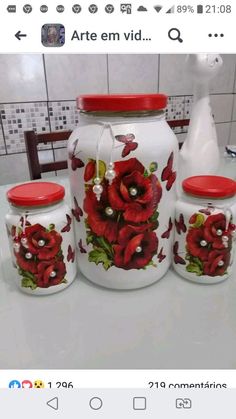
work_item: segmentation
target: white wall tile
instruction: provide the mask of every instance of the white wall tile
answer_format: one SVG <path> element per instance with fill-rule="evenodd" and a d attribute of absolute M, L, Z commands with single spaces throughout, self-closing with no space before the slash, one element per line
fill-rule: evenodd
<path fill-rule="evenodd" d="M 8 184 L 30 180 L 28 166 L 27 157 L 25 153 L 9 155 L 4 156 L 0 156 L 0 183 L 1 185 Z"/>
<path fill-rule="evenodd" d="M 234 95 L 233 98 L 234 99 L 233 102 L 234 102 L 233 105 L 233 110 L 232 121 L 236 121 L 236 95 Z"/>
<path fill-rule="evenodd" d="M 108 55 L 109 87 L 110 93 L 156 93 L 158 89 L 158 65 L 159 55 L 130 54 L 114 55 Z"/>
<path fill-rule="evenodd" d="M 218 137 L 218 142 L 219 146 L 224 146 L 228 144 L 230 135 L 231 123 L 219 123 L 221 124 L 216 124 L 217 135 Z"/>
<path fill-rule="evenodd" d="M 193 85 L 191 75 L 187 72 L 185 63 L 186 59 L 186 55 L 182 54 L 162 54 L 160 57 L 160 71 L 159 90 L 170 95 L 189 95 L 193 93 Z M 224 62 L 224 64 L 216 78 L 211 82 L 210 87 L 211 93 L 232 93 L 234 88 L 235 67 L 236 61 L 236 55 L 222 55 Z"/>
<path fill-rule="evenodd" d="M 42 101 L 47 99 L 45 79 L 42 55 L 40 54 L 8 54 L 10 55 L 2 54 L 0 56 L 0 103 L 32 101 Z"/>
<path fill-rule="evenodd" d="M 49 96 L 49 100 L 66 100 L 75 99 L 80 94 L 103 94 L 107 93 L 107 59 L 105 54 L 98 55 L 94 54 L 85 55 L 83 54 L 65 54 L 60 55 L 54 54 L 45 55 L 46 72 Z"/>
<path fill-rule="evenodd" d="M 231 129 L 231 133 L 229 143 L 230 144 L 236 145 L 236 122 L 233 122 L 232 125 Z"/>
<path fill-rule="evenodd" d="M 214 117 L 216 123 L 225 122 L 229 122 L 231 121 L 233 105 L 233 95 L 231 94 L 226 94 L 228 95 L 221 94 L 223 95 L 211 95 L 211 100 L 212 110 Z"/>

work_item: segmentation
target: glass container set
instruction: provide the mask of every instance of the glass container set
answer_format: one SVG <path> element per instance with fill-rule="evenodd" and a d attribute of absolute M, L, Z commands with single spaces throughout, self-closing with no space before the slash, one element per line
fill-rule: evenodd
<path fill-rule="evenodd" d="M 68 161 L 71 190 L 71 210 L 63 200 L 65 192 L 61 185 L 49 182 L 30 183 L 16 186 L 8 191 L 7 196 L 11 208 L 6 217 L 6 222 L 13 262 L 17 272 L 17 281 L 20 289 L 28 293 L 38 295 L 50 294 L 62 290 L 71 284 L 76 276 L 77 269 L 76 264 L 85 277 L 103 287 L 124 290 L 148 286 L 163 277 L 172 263 L 177 273 L 193 282 L 210 284 L 222 281 L 231 274 L 236 235 L 236 182 L 227 178 L 205 175 L 192 177 L 184 180 L 181 193 L 177 201 L 176 191 L 178 158 L 178 143 L 175 135 L 165 120 L 166 95 L 158 94 L 146 95 L 126 95 L 80 96 L 77 101 L 80 112 L 80 123 L 71 136 L 68 143 Z"/>

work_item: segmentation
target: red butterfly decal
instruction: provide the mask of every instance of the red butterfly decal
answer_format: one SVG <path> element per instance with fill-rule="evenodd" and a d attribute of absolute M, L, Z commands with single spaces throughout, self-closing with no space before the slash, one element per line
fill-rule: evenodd
<path fill-rule="evenodd" d="M 69 262 L 71 261 L 73 263 L 75 259 L 75 249 L 73 252 L 72 249 L 71 245 L 69 245 L 68 248 L 67 261 Z"/>
<path fill-rule="evenodd" d="M 62 233 L 66 232 L 69 232 L 71 229 L 71 225 L 72 221 L 71 217 L 67 214 L 66 213 L 67 222 L 65 226 L 65 228 L 64 226 L 61 230 Z"/>
<path fill-rule="evenodd" d="M 169 239 L 171 230 L 172 230 L 173 226 L 173 224 L 171 218 L 169 218 L 169 224 L 168 228 L 161 236 L 161 238 L 164 238 Z"/>
<path fill-rule="evenodd" d="M 76 157 L 79 153 L 79 152 L 75 154 L 75 151 L 79 140 L 77 139 L 74 143 L 74 147 L 73 152 L 71 152 L 69 153 L 69 157 L 71 161 L 71 168 L 74 172 L 77 168 L 81 168 L 85 166 L 84 162 L 80 159 L 77 157 Z"/>
<path fill-rule="evenodd" d="M 180 214 L 179 219 L 179 221 L 175 220 L 175 224 L 176 230 L 179 235 L 181 234 L 181 231 L 186 234 L 187 228 L 184 222 L 184 218 L 183 214 Z"/>
<path fill-rule="evenodd" d="M 131 151 L 133 151 L 138 147 L 138 143 L 133 141 L 135 140 L 135 138 L 134 134 L 129 134 L 125 135 L 119 135 L 115 136 L 115 138 L 116 140 L 125 144 L 122 153 L 122 157 L 125 157 L 129 155 Z"/>
<path fill-rule="evenodd" d="M 79 206 L 76 198 L 74 196 L 74 204 L 75 208 L 72 209 L 72 213 L 75 218 L 77 222 L 80 222 L 80 217 L 84 216 L 83 215 L 83 211 L 82 210 Z"/>
<path fill-rule="evenodd" d="M 27 219 L 28 215 L 25 215 L 25 220 L 24 219 L 23 215 L 22 217 L 21 215 L 20 222 L 21 227 L 23 227 L 25 221 L 25 227 L 26 226 L 31 226 L 31 224 Z"/>
<path fill-rule="evenodd" d="M 80 239 L 78 244 L 80 251 L 82 254 L 86 254 L 87 252 L 85 248 L 84 248 L 82 243 L 82 239 Z"/>
<path fill-rule="evenodd" d="M 171 169 L 173 169 L 174 153 L 172 152 L 169 157 L 167 164 L 167 166 L 163 169 L 161 177 L 162 182 L 163 181 L 167 181 L 166 188 L 168 192 L 171 188 L 176 179 L 177 174 Z"/>
<path fill-rule="evenodd" d="M 166 257 L 167 256 L 163 254 L 163 247 L 162 247 L 157 257 L 158 257 L 159 263 L 161 263 Z"/>
<path fill-rule="evenodd" d="M 174 256 L 174 260 L 175 264 L 179 264 L 186 265 L 186 264 L 185 260 L 181 257 L 179 256 L 178 252 L 179 248 L 179 244 L 177 240 L 174 244 L 173 249 Z"/>

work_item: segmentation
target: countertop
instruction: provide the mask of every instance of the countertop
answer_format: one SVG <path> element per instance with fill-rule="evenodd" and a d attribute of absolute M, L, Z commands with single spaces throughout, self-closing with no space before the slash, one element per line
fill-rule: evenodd
<path fill-rule="evenodd" d="M 236 368 L 236 268 L 231 278 L 222 283 L 210 286 L 194 284 L 183 279 L 171 270 L 158 282 L 146 288 L 134 291 L 113 291 L 98 287 L 88 281 L 79 273 L 73 284 L 61 293 L 42 297 L 30 296 L 19 291 L 13 279 L 14 269 L 11 263 L 7 237 L 4 224 L 4 217 L 9 208 L 4 195 L 10 186 L 1 186 L 0 191 L 1 236 L 0 245 L 1 266 L 0 281 L 0 368 L 29 369 L 81 369 L 85 368 L 102 369 L 221 369 Z M 220 173 L 236 178 L 236 159 L 223 159 Z M 68 200 L 69 194 L 68 179 L 57 177 L 58 181 L 66 186 Z"/>

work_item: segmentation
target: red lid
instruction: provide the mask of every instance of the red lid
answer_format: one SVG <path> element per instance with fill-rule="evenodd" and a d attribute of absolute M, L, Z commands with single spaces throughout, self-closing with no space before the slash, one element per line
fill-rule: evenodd
<path fill-rule="evenodd" d="M 85 111 L 93 111 L 114 112 L 137 111 L 149 111 L 160 110 L 166 108 L 167 104 L 168 97 L 163 94 L 123 94 L 119 95 L 82 95 L 77 98 L 77 109 Z"/>
<path fill-rule="evenodd" d="M 50 182 L 31 182 L 19 185 L 18 185 L 10 189 L 7 193 L 7 197 L 8 201 L 17 206 L 27 206 L 25 207 L 42 206 L 52 204 L 62 200 L 64 198 L 65 192 L 64 187 L 58 184 Z"/>
<path fill-rule="evenodd" d="M 190 177 L 184 180 L 182 184 L 183 190 L 187 193 L 196 196 L 214 198 L 225 198 L 233 196 L 236 194 L 236 182 L 229 178 L 218 176 L 204 175 L 202 176 L 196 176 Z"/>

